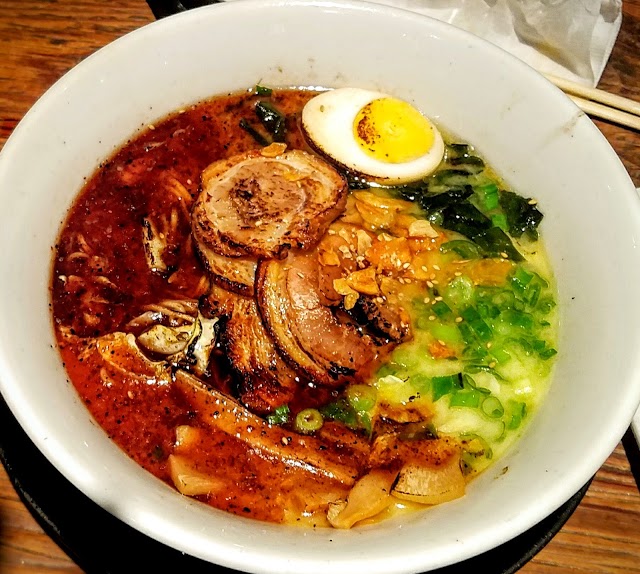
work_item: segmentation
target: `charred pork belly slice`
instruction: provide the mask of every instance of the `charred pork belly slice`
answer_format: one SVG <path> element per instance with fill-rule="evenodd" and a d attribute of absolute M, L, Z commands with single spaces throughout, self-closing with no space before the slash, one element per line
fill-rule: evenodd
<path fill-rule="evenodd" d="M 360 295 L 357 300 L 355 306 L 351 309 L 348 312 L 358 324 L 368 327 L 374 334 L 396 343 L 400 343 L 411 338 L 410 318 L 403 309 L 394 307 L 383 303 L 380 304 L 372 297 Z"/>
<path fill-rule="evenodd" d="M 255 274 L 257 266 L 257 259 L 252 257 L 226 257 L 217 253 L 196 235 L 200 230 L 194 227 L 194 237 L 196 250 L 204 266 L 212 280 L 218 285 L 235 293 L 250 297 L 254 295 Z"/>
<path fill-rule="evenodd" d="M 235 295 L 232 312 L 222 333 L 222 342 L 227 352 L 227 356 L 238 379 L 240 401 L 254 412 L 264 414 L 272 411 L 279 406 L 289 403 L 294 397 L 299 381 L 298 376 L 280 356 L 276 350 L 263 325 L 254 299 Z"/>
<path fill-rule="evenodd" d="M 269 258 L 285 256 L 290 248 L 306 249 L 314 245 L 324 233 L 331 222 L 344 210 L 348 190 L 346 180 L 332 167 L 320 159 L 303 151 L 292 150 L 273 157 L 265 157 L 256 150 L 216 162 L 205 169 L 202 175 L 202 190 L 195 203 L 192 213 L 192 227 L 195 238 L 220 255 L 228 257 L 256 256 Z"/>
<path fill-rule="evenodd" d="M 318 385 L 335 386 L 368 376 L 381 354 L 389 350 L 352 322 L 339 318 L 330 307 L 323 305 L 319 285 L 317 253 L 290 253 L 286 260 L 264 260 L 259 263 L 256 280 L 256 292 L 259 310 L 265 325 L 277 349 L 297 371 Z"/>

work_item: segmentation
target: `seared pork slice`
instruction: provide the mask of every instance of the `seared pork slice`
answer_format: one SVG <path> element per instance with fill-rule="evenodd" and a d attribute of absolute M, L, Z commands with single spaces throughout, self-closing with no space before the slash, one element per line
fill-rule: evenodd
<path fill-rule="evenodd" d="M 196 250 L 203 264 L 212 280 L 218 285 L 235 293 L 250 297 L 254 296 L 254 290 L 255 274 L 257 266 L 257 259 L 253 257 L 226 257 L 217 253 L 212 249 L 203 241 L 198 238 L 196 234 L 197 229 L 194 229 L 194 235 Z"/>
<path fill-rule="evenodd" d="M 289 253 L 287 260 L 264 260 L 259 263 L 256 278 L 256 296 L 263 321 L 277 349 L 297 371 L 318 385 L 337 386 L 348 381 L 365 377 L 375 365 L 379 356 L 388 349 L 351 322 L 338 317 L 331 308 L 323 305 L 319 285 L 317 253 Z"/>
<path fill-rule="evenodd" d="M 354 307 L 347 312 L 360 324 L 368 327 L 372 332 L 393 342 L 400 343 L 411 338 L 410 318 L 402 308 L 395 307 L 384 303 L 386 302 L 379 303 L 372 297 L 361 294 L 358 298 Z"/>
<path fill-rule="evenodd" d="M 318 241 L 332 221 L 345 209 L 348 188 L 346 181 L 333 167 L 315 156 L 299 150 L 285 152 L 275 157 L 265 157 L 257 150 L 216 162 L 205 169 L 202 175 L 202 190 L 192 209 L 192 227 L 195 238 L 221 256 L 240 257 L 251 256 L 271 258 L 284 256 L 290 248 L 308 249 Z"/>
<path fill-rule="evenodd" d="M 282 405 L 289 403 L 294 396 L 300 379 L 277 352 L 263 325 L 254 299 L 235 295 L 232 313 L 224 328 L 221 338 L 227 352 L 227 356 L 237 377 L 239 385 L 239 395 L 241 402 L 255 413 L 267 413 Z"/>

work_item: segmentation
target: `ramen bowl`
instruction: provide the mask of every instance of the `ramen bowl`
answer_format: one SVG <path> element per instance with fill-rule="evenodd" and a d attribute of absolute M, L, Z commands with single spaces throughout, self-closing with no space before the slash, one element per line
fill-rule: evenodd
<path fill-rule="evenodd" d="M 244 1 L 193 10 L 143 27 L 95 53 L 58 81 L 31 109 L 8 140 L 0 156 L 0 184 L 4 206 L 0 218 L 4 273 L 0 291 L 0 389 L 9 407 L 36 446 L 73 485 L 119 519 L 156 540 L 195 557 L 241 571 L 260 573 L 424 573 L 481 554 L 521 534 L 557 509 L 589 481 L 622 437 L 640 400 L 640 305 L 634 289 L 640 282 L 640 210 L 633 185 L 615 153 L 589 119 L 556 88 L 523 63 L 474 36 L 422 16 L 377 5 L 344 1 Z M 273 86 L 362 87 L 396 95 L 415 104 L 437 123 L 474 146 L 509 184 L 525 197 L 536 197 L 544 213 L 542 233 L 557 280 L 560 324 L 555 372 L 548 395 L 516 446 L 470 484 L 463 499 L 347 531 L 299 528 L 256 521 L 218 511 L 176 493 L 136 465 L 98 427 L 68 381 L 55 341 L 49 308 L 52 249 L 68 209 L 85 182 L 101 162 L 140 128 L 205 97 L 246 89 L 257 84 Z"/>

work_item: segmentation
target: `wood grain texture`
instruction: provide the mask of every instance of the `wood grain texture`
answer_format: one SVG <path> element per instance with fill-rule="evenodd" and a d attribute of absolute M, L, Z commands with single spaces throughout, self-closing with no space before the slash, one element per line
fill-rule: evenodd
<path fill-rule="evenodd" d="M 153 20 L 153 15 L 144 0 L 1 0 L 0 8 L 0 148 L 29 108 L 45 90 L 69 69 L 105 44 Z M 520 571 L 524 574 L 557 574 L 570 573 L 603 574 L 640 573 L 640 495 L 623 448 L 619 445 L 599 471 L 578 509 L 551 542 Z M 42 530 L 17 495 L 4 469 L 0 468 L 0 572 L 4 574 L 75 574 L 83 572 Z M 611 59 L 598 87 L 640 101 L 640 0 L 625 0 L 623 25 Z M 640 187 L 640 134 L 598 120 L 597 125 L 618 153 L 636 185 Z"/>

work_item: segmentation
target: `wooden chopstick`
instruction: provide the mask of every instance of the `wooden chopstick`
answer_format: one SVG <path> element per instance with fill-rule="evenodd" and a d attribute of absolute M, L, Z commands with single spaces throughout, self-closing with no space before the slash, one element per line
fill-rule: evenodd
<path fill-rule="evenodd" d="M 610 93 L 600 89 L 587 87 L 556 76 L 544 74 L 552 83 L 565 92 L 585 113 L 640 131 L 640 103 L 630 99 Z"/>

